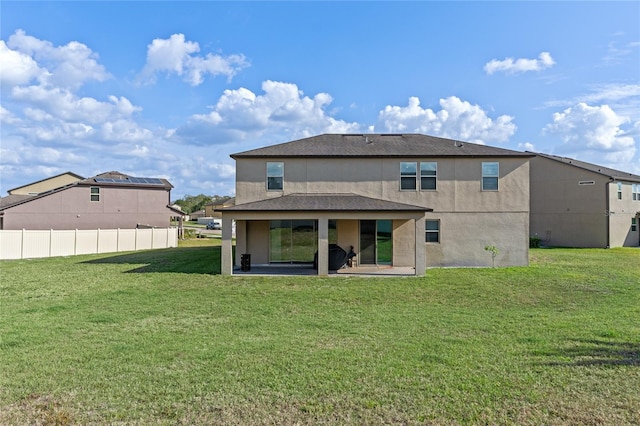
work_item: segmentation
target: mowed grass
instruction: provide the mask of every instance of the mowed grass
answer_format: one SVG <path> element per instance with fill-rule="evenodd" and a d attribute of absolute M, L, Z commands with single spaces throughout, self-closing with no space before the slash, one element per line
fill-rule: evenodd
<path fill-rule="evenodd" d="M 0 262 L 0 424 L 399 424 L 472 425 L 478 424 L 557 425 L 640 425 L 640 249 L 532 249 L 530 268 L 432 269 L 423 278 L 289 277 L 219 276 L 219 241 L 195 240 L 173 249 L 132 253 Z"/>

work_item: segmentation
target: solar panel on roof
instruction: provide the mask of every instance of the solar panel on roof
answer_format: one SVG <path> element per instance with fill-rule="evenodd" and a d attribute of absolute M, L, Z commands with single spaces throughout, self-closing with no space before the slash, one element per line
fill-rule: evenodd
<path fill-rule="evenodd" d="M 138 184 L 157 185 L 164 185 L 162 179 L 155 178 L 133 177 L 129 177 L 126 179 L 102 178 L 94 178 L 95 182 L 100 183 L 114 183 L 124 185 Z"/>

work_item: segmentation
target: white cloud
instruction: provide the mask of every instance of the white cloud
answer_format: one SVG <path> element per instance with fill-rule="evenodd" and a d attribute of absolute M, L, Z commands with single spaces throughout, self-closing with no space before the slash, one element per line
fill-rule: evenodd
<path fill-rule="evenodd" d="M 230 79 L 240 71 L 249 65 L 244 55 L 236 54 L 225 57 L 209 53 L 205 56 L 193 56 L 192 54 L 199 52 L 200 48 L 197 42 L 186 41 L 184 34 L 174 34 L 168 39 L 155 39 L 147 46 L 147 61 L 141 73 L 142 81 L 152 84 L 156 79 L 156 74 L 164 72 L 180 76 L 192 86 L 197 86 L 203 82 L 203 75 L 208 74 L 212 76 L 223 75 Z"/>
<path fill-rule="evenodd" d="M 27 34 L 22 30 L 17 30 L 9 39 L 7 45 L 13 52 L 11 66 L 20 66 L 28 69 L 28 74 L 20 81 L 14 78 L 13 84 L 25 84 L 37 77 L 44 83 L 54 86 L 70 89 L 76 89 L 82 86 L 85 82 L 93 80 L 98 81 L 104 81 L 111 77 L 102 65 L 97 62 L 98 55 L 85 45 L 76 41 L 71 42 L 64 46 L 54 47 L 51 42 L 40 40 Z M 20 63 L 15 62 L 16 55 L 21 55 Z M 34 69 L 35 61 L 39 64 L 39 69 Z M 27 58 L 32 59 L 30 63 Z"/>
<path fill-rule="evenodd" d="M 527 142 L 523 142 L 525 143 L 518 143 L 518 149 L 522 150 L 523 151 L 536 152 L 536 148 L 534 144 Z"/>
<path fill-rule="evenodd" d="M 544 134 L 556 135 L 561 138 L 563 144 L 556 147 L 556 152 L 588 161 L 626 171 L 631 171 L 639 169 L 635 158 L 636 152 L 636 141 L 623 129 L 631 120 L 627 117 L 619 115 L 608 105 L 590 106 L 585 103 L 580 103 L 572 107 L 553 114 L 553 122 L 547 125 L 544 130 Z"/>
<path fill-rule="evenodd" d="M 423 109 L 420 105 L 420 100 L 416 97 L 410 97 L 407 107 L 393 106 L 387 106 L 379 113 L 378 120 L 379 125 L 387 132 L 423 133 L 432 135 L 478 143 L 495 142 L 505 142 L 515 133 L 516 127 L 512 122 L 513 117 L 505 115 L 500 116 L 494 120 L 490 118 L 484 110 L 477 105 L 472 105 L 453 96 L 439 101 L 441 109 L 437 113 L 430 109 Z"/>
<path fill-rule="evenodd" d="M 331 96 L 325 93 L 316 94 L 313 98 L 304 95 L 295 84 L 272 81 L 266 81 L 262 83 L 263 95 L 258 95 L 245 88 L 234 90 L 225 90 L 210 113 L 193 115 L 187 124 L 176 130 L 175 136 L 188 139 L 191 143 L 204 144 L 210 143 L 214 144 L 229 143 L 254 139 L 259 136 L 265 137 L 286 134 L 286 138 L 304 137 L 321 133 L 346 133 L 362 131 L 358 123 L 350 123 L 332 118 L 327 114 L 326 109 L 332 101 Z"/>
<path fill-rule="evenodd" d="M 11 87 L 22 84 L 26 84 L 35 79 L 40 79 L 46 75 L 46 71 L 39 67 L 37 63 L 29 55 L 10 49 L 3 40 L 0 40 L 0 63 L 2 63 L 2 71 L 0 74 L 0 83 L 4 87 Z"/>
<path fill-rule="evenodd" d="M 494 59 L 485 64 L 484 69 L 486 73 L 490 75 L 496 72 L 504 72 L 507 74 L 513 74 L 532 71 L 540 71 L 544 69 L 549 68 L 555 64 L 555 62 L 549 52 L 542 52 L 537 59 L 529 59 L 521 58 L 517 59 L 511 58 L 506 58 L 502 61 Z"/>

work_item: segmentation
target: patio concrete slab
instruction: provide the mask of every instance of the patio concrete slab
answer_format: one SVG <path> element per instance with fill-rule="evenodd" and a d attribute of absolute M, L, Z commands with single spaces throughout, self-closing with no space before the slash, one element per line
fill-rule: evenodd
<path fill-rule="evenodd" d="M 312 265 L 308 264 L 297 265 L 293 264 L 288 264 L 284 265 L 252 265 L 251 271 L 243 271 L 239 268 L 234 268 L 233 275 L 242 276 L 317 276 L 317 271 Z M 399 267 L 387 266 L 363 265 L 355 267 L 347 267 L 334 271 L 329 271 L 329 276 L 365 276 L 370 277 L 399 276 L 415 276 L 415 269 L 411 267 Z"/>

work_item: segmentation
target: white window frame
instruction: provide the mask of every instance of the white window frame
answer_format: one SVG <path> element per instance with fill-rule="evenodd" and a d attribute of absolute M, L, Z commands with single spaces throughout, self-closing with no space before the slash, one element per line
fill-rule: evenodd
<path fill-rule="evenodd" d="M 622 200 L 622 184 L 621 182 L 617 182 L 617 198 L 618 200 Z"/>
<path fill-rule="evenodd" d="M 93 202 L 100 202 L 100 187 L 92 186 L 90 188 L 90 201 Z"/>
<path fill-rule="evenodd" d="M 631 220 L 631 230 L 632 232 L 636 232 L 637 230 L 638 218 L 636 217 L 632 217 Z"/>
<path fill-rule="evenodd" d="M 437 191 L 437 162 L 420 162 L 420 191 Z M 434 179 L 434 188 L 423 188 L 423 179 Z M 433 170 L 427 169 L 429 170 L 423 170 L 423 165 L 426 166 L 433 167 Z M 434 174 L 429 174 L 432 172 Z"/>
<path fill-rule="evenodd" d="M 482 191 L 489 191 L 494 192 L 499 191 L 500 163 L 495 161 L 493 162 L 482 162 L 482 170 L 481 185 Z M 485 166 L 490 167 L 494 164 L 497 168 L 497 173 L 490 173 L 485 174 Z M 492 182 L 495 178 L 495 188 L 491 187 L 492 188 L 485 188 L 485 179 L 491 179 Z"/>
<path fill-rule="evenodd" d="M 266 183 L 267 191 L 284 191 L 284 162 L 266 162 Z M 279 187 L 271 187 L 272 179 L 276 179 L 278 178 L 280 179 L 280 183 Z M 270 171 L 270 165 L 277 166 L 279 165 L 280 173 L 274 173 L 271 167 Z"/>
<path fill-rule="evenodd" d="M 418 187 L 417 185 L 418 171 L 418 162 L 400 162 L 400 191 L 416 191 Z M 404 188 L 403 182 L 409 182 L 413 179 L 413 188 Z M 404 170 L 408 166 L 413 168 L 413 172 L 410 170 Z"/>
<path fill-rule="evenodd" d="M 635 201 L 640 201 L 640 184 L 632 184 L 632 199 Z"/>
<path fill-rule="evenodd" d="M 425 222 L 425 243 L 430 244 L 440 244 L 441 239 L 440 236 L 441 229 L 440 228 L 440 219 L 426 219 Z M 429 241 L 428 235 L 436 235 L 436 241 Z M 428 229 L 429 224 L 436 224 L 437 229 Z"/>

